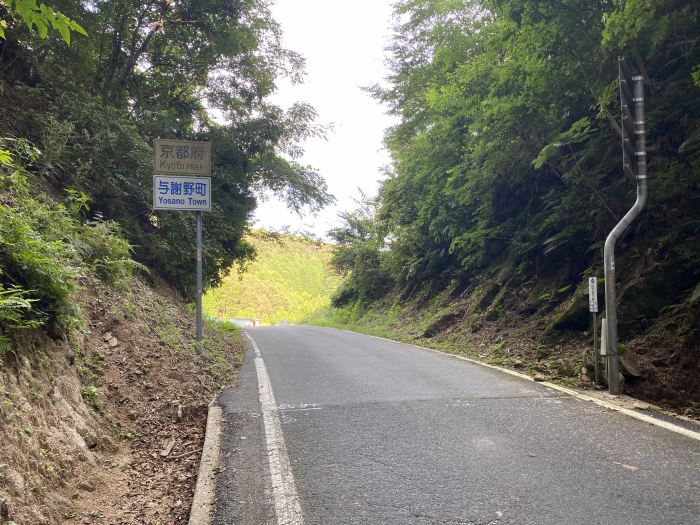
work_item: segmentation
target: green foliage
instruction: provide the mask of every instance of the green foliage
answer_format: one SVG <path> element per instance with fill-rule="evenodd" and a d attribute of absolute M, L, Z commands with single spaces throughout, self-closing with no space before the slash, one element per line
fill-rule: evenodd
<path fill-rule="evenodd" d="M 41 39 L 45 39 L 48 34 L 49 26 L 61 35 L 66 44 L 70 45 L 71 41 L 71 32 L 76 32 L 87 37 L 87 34 L 80 24 L 43 3 L 37 4 L 36 0 L 10 0 L 9 3 L 4 1 L 0 3 L 5 4 L 9 9 L 9 13 L 23 22 L 29 31 L 36 31 L 38 35 Z M 5 32 L 4 30 L 7 26 L 7 21 L 3 19 L 0 23 L 0 38 L 5 38 Z"/>
<path fill-rule="evenodd" d="M 340 281 L 340 277 L 330 266 L 331 246 L 311 239 L 289 234 L 278 234 L 261 231 L 255 231 L 247 238 L 256 251 L 256 259 L 244 268 L 233 268 L 219 287 L 209 290 L 205 295 L 203 301 L 204 310 L 207 315 L 220 318 L 224 321 L 234 317 L 259 318 L 264 324 L 275 324 L 282 320 L 290 322 L 301 322 L 316 311 L 328 306 L 331 295 Z"/>
<path fill-rule="evenodd" d="M 145 266 L 132 259 L 133 247 L 123 236 L 122 230 L 116 222 L 103 220 L 99 215 L 86 222 L 83 226 L 79 240 L 83 259 L 103 282 L 115 285 L 123 285 L 132 274 L 135 269 L 139 269 L 145 272 L 149 271 Z"/>
<path fill-rule="evenodd" d="M 0 164 L 6 165 L 11 165 L 12 163 L 12 157 L 9 151 L 4 149 L 0 149 Z"/>
<path fill-rule="evenodd" d="M 88 212 L 90 209 L 89 204 L 90 198 L 82 191 L 71 188 L 66 188 L 64 192 L 68 195 L 67 204 L 68 208 L 74 216 L 79 217 L 84 212 Z"/>
<path fill-rule="evenodd" d="M 500 298 L 514 290 L 530 296 L 525 312 L 537 307 L 538 297 L 553 309 L 566 293 L 543 297 L 542 290 L 574 290 L 588 270 L 600 266 L 600 243 L 634 201 L 634 185 L 622 174 L 618 116 L 617 56 L 623 56 L 646 77 L 650 183 L 650 203 L 642 219 L 629 231 L 637 251 L 626 250 L 621 279 L 630 279 L 632 268 L 648 272 L 649 256 L 659 263 L 657 271 L 669 273 L 665 301 L 681 298 L 700 278 L 696 223 L 699 219 L 700 99 L 698 80 L 700 13 L 695 2 L 647 0 L 596 3 L 582 0 L 523 2 L 511 0 L 404 0 L 396 3 L 396 24 L 390 59 L 392 71 L 388 86 L 370 89 L 400 120 L 384 137 L 393 160 L 390 175 L 381 187 L 368 224 L 358 223 L 357 216 L 347 215 L 341 233 L 354 232 L 347 244 L 340 237 L 336 263 L 350 274 L 337 295 L 336 305 L 350 304 L 359 297 L 372 301 L 390 292 L 405 298 L 421 287 L 433 294 L 453 285 L 459 290 L 497 275 L 511 283 Z M 376 273 L 385 275 L 384 286 L 377 286 Z M 657 248 L 657 238 L 675 239 Z M 544 278 L 550 281 L 547 288 L 536 284 Z"/>
<path fill-rule="evenodd" d="M 2 366 L 4 359 L 6 354 L 11 351 L 12 347 L 12 343 L 9 337 L 4 335 L 0 335 L 0 366 Z"/>
<path fill-rule="evenodd" d="M 94 386 L 89 385 L 81 388 L 81 393 L 84 400 L 91 406 L 96 409 L 99 409 L 102 403 L 101 398 L 101 393 L 98 388 Z"/>
<path fill-rule="evenodd" d="M 39 326 L 41 323 L 40 319 L 30 319 L 28 314 L 32 311 L 32 303 L 36 302 L 36 299 L 28 298 L 32 291 L 28 291 L 21 288 L 13 287 L 4 290 L 0 285 L 0 325 L 9 328 L 33 328 Z M 7 343 L 7 337 L 4 342 L 0 342 L 0 346 Z"/>
<path fill-rule="evenodd" d="M 22 209 L 0 204 L 0 266 L 3 271 L 2 280 L 23 290 L 32 290 L 24 296 L 34 299 L 30 307 L 24 308 L 22 318 L 33 324 L 48 316 L 58 318 L 69 315 L 72 309 L 71 294 L 76 288 L 74 279 L 77 274 L 76 263 L 78 259 L 75 248 L 64 239 L 74 228 L 69 219 L 62 210 L 30 199 L 22 200 Z"/>
<path fill-rule="evenodd" d="M 70 196 L 69 207 L 56 203 L 39 191 L 29 178 L 25 165 L 9 163 L 0 169 L 0 187 L 4 197 L 0 205 L 0 333 L 19 328 L 35 328 L 49 322 L 66 325 L 72 323 L 76 313 L 73 295 L 78 289 L 77 278 L 90 270 L 107 283 L 118 284 L 140 265 L 131 259 L 131 246 L 122 236 L 118 225 L 111 221 L 103 221 L 98 217 L 82 223 L 77 216 L 87 205 L 86 194 L 72 190 L 66 190 Z M 39 151 L 22 141 L 15 141 L 14 156 L 21 161 L 37 163 L 41 156 Z"/>
<path fill-rule="evenodd" d="M 267 0 L 252 0 L 234 5 L 227 0 L 186 0 L 175 2 L 98 1 L 91 3 L 60 2 L 58 9 L 72 20 L 79 20 L 91 38 L 76 40 L 69 48 L 51 39 L 33 41 L 25 28 L 10 23 L 0 47 L 1 100 L 6 111 L 0 118 L 3 129 L 41 149 L 42 155 L 26 164 L 26 172 L 59 193 L 71 187 L 67 205 L 85 222 L 98 216 L 118 224 L 134 248 L 134 257 L 176 286 L 189 298 L 196 292 L 191 275 L 195 254 L 194 214 L 152 210 L 152 139 L 159 137 L 212 141 L 214 148 L 212 174 L 213 211 L 204 215 L 206 254 L 204 261 L 205 286 L 218 284 L 225 269 L 252 256 L 250 246 L 242 240 L 259 195 L 271 192 L 284 200 L 294 211 L 315 211 L 333 201 L 321 176 L 312 168 L 299 163 L 301 140 L 325 134 L 325 127 L 315 124 L 316 114 L 311 106 L 299 102 L 286 111 L 267 101 L 279 76 L 301 79 L 303 59 L 282 47 L 280 28 L 272 18 Z M 207 113 L 212 108 L 222 117 L 214 121 Z"/>
<path fill-rule="evenodd" d="M 349 277 L 334 293 L 332 300 L 334 306 L 339 307 L 355 302 L 363 304 L 379 297 L 391 288 L 392 282 L 388 272 L 382 251 L 385 240 L 376 221 L 376 203 L 364 197 L 359 208 L 353 212 L 345 212 L 339 215 L 343 220 L 343 225 L 330 231 L 329 235 L 335 242 L 331 263 L 337 271 Z"/>
<path fill-rule="evenodd" d="M 361 333 L 398 340 L 406 336 L 405 323 L 401 316 L 401 309 L 390 309 L 379 311 L 375 311 L 373 306 L 368 308 L 366 304 L 356 301 L 351 304 L 340 307 L 334 307 L 316 312 L 313 316 L 306 320 L 307 323 L 314 325 L 355 331 Z"/>
<path fill-rule="evenodd" d="M 537 169 L 541 168 L 552 158 L 558 153 L 561 148 L 570 147 L 574 144 L 578 144 L 587 141 L 592 131 L 589 117 L 583 117 L 572 124 L 568 130 L 557 134 L 555 141 L 544 147 L 535 160 L 532 161 L 532 165 Z"/>

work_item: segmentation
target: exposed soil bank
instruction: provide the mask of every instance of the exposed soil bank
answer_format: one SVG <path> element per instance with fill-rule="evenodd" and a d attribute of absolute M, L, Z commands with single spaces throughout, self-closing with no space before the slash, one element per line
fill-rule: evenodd
<path fill-rule="evenodd" d="M 235 383 L 235 365 L 241 361 L 243 346 L 236 332 L 212 325 L 205 326 L 205 340 L 193 343 L 193 315 L 163 283 L 149 284 L 141 279 L 132 279 L 128 289 L 118 293 L 93 282 L 85 283 L 79 302 L 83 325 L 53 339 L 40 332 L 24 332 L 15 343 L 15 350 L 4 357 L 0 374 L 0 523 L 33 524 L 140 524 L 187 523 L 206 424 L 207 404 L 219 389 Z"/>

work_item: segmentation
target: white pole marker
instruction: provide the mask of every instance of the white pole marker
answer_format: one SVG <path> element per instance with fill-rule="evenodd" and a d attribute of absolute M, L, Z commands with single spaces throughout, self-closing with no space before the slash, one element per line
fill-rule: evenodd
<path fill-rule="evenodd" d="M 589 311 L 593 313 L 598 313 L 597 283 L 597 277 L 589 277 Z"/>
<path fill-rule="evenodd" d="M 304 519 L 283 435 L 278 411 L 268 373 L 262 355 L 256 342 L 248 333 L 244 332 L 252 344 L 255 356 L 254 361 L 257 374 L 259 389 L 259 398 L 261 405 L 267 445 L 267 449 L 272 488 L 278 525 L 304 525 Z"/>

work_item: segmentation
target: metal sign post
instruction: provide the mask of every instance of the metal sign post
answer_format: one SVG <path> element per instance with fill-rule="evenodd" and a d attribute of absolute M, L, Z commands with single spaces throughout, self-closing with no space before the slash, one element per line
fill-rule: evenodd
<path fill-rule="evenodd" d="M 153 208 L 162 210 L 196 211 L 196 326 L 195 337 L 197 341 L 202 340 L 202 311 L 203 277 L 202 265 L 203 249 L 203 211 L 211 211 L 211 178 L 207 176 L 211 171 L 211 143 L 173 140 L 155 139 L 154 147 Z"/>
<path fill-rule="evenodd" d="M 617 346 L 617 321 L 615 279 L 615 245 L 618 239 L 632 222 L 641 212 L 647 200 L 647 180 L 644 87 L 643 77 L 639 75 L 632 75 L 624 59 L 619 58 L 620 92 L 622 115 L 622 135 L 623 171 L 635 178 L 637 185 L 637 198 L 634 205 L 613 229 L 607 237 L 604 248 L 605 294 L 607 329 L 606 337 L 608 357 L 608 377 L 609 393 L 616 395 L 621 394 Z M 636 170 L 632 170 L 631 157 L 636 158 Z"/>
<path fill-rule="evenodd" d="M 196 305 L 196 340 L 198 341 L 202 339 L 202 294 L 203 290 L 202 261 L 202 228 L 203 216 L 201 211 L 198 211 L 196 218 L 196 284 L 197 288 Z"/>
<path fill-rule="evenodd" d="M 594 380 L 597 385 L 599 382 L 599 361 L 597 349 L 597 315 L 598 309 L 597 286 L 597 277 L 589 277 L 589 310 L 592 315 L 593 351 L 594 371 Z"/>

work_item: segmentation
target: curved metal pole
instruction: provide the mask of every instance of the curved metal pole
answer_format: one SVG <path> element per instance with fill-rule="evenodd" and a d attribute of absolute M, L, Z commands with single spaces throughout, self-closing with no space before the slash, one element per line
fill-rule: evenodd
<path fill-rule="evenodd" d="M 617 325 L 615 275 L 615 245 L 618 239 L 641 212 L 647 200 L 647 175 L 645 131 L 644 96 L 644 84 L 642 76 L 634 76 L 634 112 L 636 143 L 637 175 L 637 197 L 634 205 L 613 229 L 606 239 L 604 250 L 605 292 L 609 370 L 608 384 L 610 393 L 616 395 L 621 394 L 621 386 L 619 380 L 619 369 L 617 347 Z"/>

